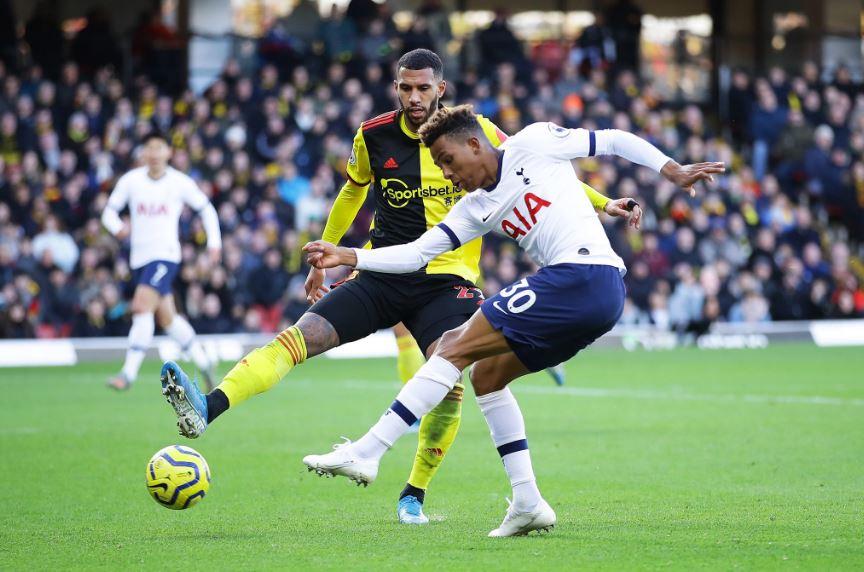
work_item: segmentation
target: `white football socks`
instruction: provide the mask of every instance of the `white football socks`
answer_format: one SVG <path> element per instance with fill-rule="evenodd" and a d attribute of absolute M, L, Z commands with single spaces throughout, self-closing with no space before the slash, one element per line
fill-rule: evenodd
<path fill-rule="evenodd" d="M 132 324 L 128 336 L 128 346 L 125 361 L 122 370 L 123 374 L 129 382 L 135 381 L 147 351 L 151 344 L 153 339 L 155 327 L 154 317 L 153 313 L 141 313 L 132 315 Z"/>
<path fill-rule="evenodd" d="M 166 328 L 166 332 L 180 347 L 183 352 L 188 354 L 199 370 L 208 370 L 211 366 L 211 362 L 200 342 L 196 339 L 196 335 L 193 328 L 186 319 L 176 314 L 171 324 Z"/>
<path fill-rule="evenodd" d="M 512 488 L 514 508 L 521 513 L 533 510 L 542 498 L 536 483 L 526 437 L 524 421 L 520 408 L 509 388 L 476 397 L 478 404 L 487 421 L 493 441 L 501 457 Z"/>
<path fill-rule="evenodd" d="M 355 451 L 362 457 L 380 459 L 383 455 L 408 429 L 416 420 L 426 414 L 439 404 L 461 378 L 461 371 L 445 359 L 433 355 L 417 372 L 411 380 L 405 384 L 390 407 L 374 426 L 362 437 L 354 443 Z"/>

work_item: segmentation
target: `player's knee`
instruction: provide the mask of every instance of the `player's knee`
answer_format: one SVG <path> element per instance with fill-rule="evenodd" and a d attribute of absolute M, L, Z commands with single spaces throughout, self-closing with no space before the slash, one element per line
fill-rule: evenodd
<path fill-rule="evenodd" d="M 132 301 L 130 305 L 130 309 L 132 314 L 153 313 L 153 310 L 147 302 L 136 296 Z"/>
<path fill-rule="evenodd" d="M 311 312 L 306 312 L 295 324 L 302 336 L 307 350 L 307 359 L 340 345 L 340 338 L 334 327 L 328 320 L 321 316 Z"/>
<path fill-rule="evenodd" d="M 441 336 L 436 349 L 435 354 L 461 368 L 467 367 L 471 363 L 464 351 L 465 346 L 462 342 L 464 335 L 464 328 L 460 327 L 446 332 Z"/>

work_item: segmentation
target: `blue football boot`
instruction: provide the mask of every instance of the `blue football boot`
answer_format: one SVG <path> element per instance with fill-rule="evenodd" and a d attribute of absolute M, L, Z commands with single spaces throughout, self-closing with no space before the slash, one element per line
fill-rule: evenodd
<path fill-rule="evenodd" d="M 402 498 L 398 501 L 397 512 L 399 522 L 403 524 L 410 524 L 421 525 L 429 523 L 429 519 L 422 511 L 423 505 L 415 496 L 409 495 Z"/>
<path fill-rule="evenodd" d="M 207 428 L 207 402 L 205 397 L 200 391 L 196 382 L 188 377 L 178 364 L 172 361 L 168 361 L 162 366 L 161 377 L 162 393 L 177 415 L 177 424 L 180 434 L 191 439 L 200 437 Z"/>

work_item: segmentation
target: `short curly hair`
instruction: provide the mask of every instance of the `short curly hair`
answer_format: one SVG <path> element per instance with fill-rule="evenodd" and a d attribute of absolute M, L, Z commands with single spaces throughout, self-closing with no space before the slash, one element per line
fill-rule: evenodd
<path fill-rule="evenodd" d="M 420 70 L 428 68 L 432 69 L 434 77 L 439 80 L 443 78 L 443 63 L 439 56 L 434 52 L 427 49 L 420 48 L 410 51 L 402 55 L 397 63 L 397 69 L 405 68 L 411 70 Z"/>
<path fill-rule="evenodd" d="M 424 145 L 430 147 L 442 136 L 467 135 L 476 133 L 481 130 L 472 105 L 464 104 L 455 107 L 438 109 L 420 128 L 418 133 Z"/>

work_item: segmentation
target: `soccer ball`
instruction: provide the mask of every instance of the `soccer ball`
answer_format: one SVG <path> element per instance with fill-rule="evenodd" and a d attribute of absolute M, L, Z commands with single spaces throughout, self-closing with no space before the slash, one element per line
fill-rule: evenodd
<path fill-rule="evenodd" d="M 152 456 L 146 467 L 146 482 L 149 492 L 156 502 L 167 508 L 178 510 L 190 508 L 199 502 L 208 492 L 211 480 L 209 468 L 205 459 L 193 448 L 175 445 L 163 448 Z"/>

